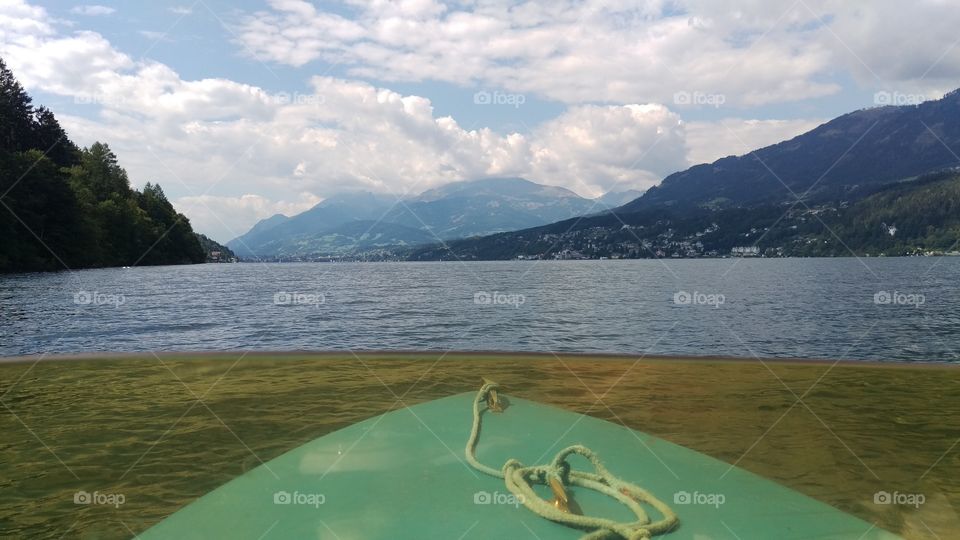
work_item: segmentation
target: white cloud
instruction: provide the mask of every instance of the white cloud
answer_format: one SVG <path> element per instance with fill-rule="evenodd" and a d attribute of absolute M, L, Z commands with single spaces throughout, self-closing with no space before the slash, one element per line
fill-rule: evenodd
<path fill-rule="evenodd" d="M 76 14 L 87 16 L 103 16 L 110 15 L 116 12 L 116 9 L 111 7 L 100 5 L 82 5 L 71 8 L 70 12 Z"/>
<path fill-rule="evenodd" d="M 450 117 L 436 117 L 429 99 L 399 93 L 362 82 L 325 77 L 313 78 L 311 95 L 278 95 L 226 79 L 184 80 L 166 65 L 133 61 L 111 49 L 99 34 L 81 33 L 70 37 L 39 40 L 36 49 L 44 55 L 12 54 L 12 66 L 29 85 L 66 96 L 93 95 L 101 114 L 93 119 L 62 115 L 60 120 L 80 145 L 103 139 L 111 144 L 136 185 L 158 180 L 200 230 L 223 239 L 278 211 L 294 213 L 329 195 L 349 188 L 408 195 L 458 179 L 517 174 L 593 196 L 612 188 L 646 187 L 674 168 L 683 165 L 683 129 L 678 117 L 660 105 L 588 106 L 574 108 L 528 135 L 498 134 L 488 129 L 466 130 Z M 72 62 L 78 71 L 65 69 Z"/>
<path fill-rule="evenodd" d="M 0 43 L 20 43 L 30 38 L 51 35 L 55 31 L 49 20 L 43 8 L 31 6 L 20 0 L 5 0 L 0 6 Z"/>
<path fill-rule="evenodd" d="M 452 180 L 503 175 L 521 175 L 543 183 L 566 186 L 591 197 L 615 188 L 647 187 L 685 163 L 683 126 L 678 117 L 662 105 L 586 106 L 574 108 L 528 135 L 496 133 L 488 129 L 466 130 L 450 117 L 436 117 L 429 100 L 354 81 L 323 77 L 312 80 L 314 94 L 293 99 L 265 93 L 260 89 L 221 79 L 183 81 L 165 65 L 140 65 L 134 74 L 117 75 L 100 90 L 109 93 L 102 116 L 95 121 L 65 116 L 61 121 L 82 145 L 100 139 L 109 141 L 136 182 L 160 181 L 168 193 L 181 194 L 175 201 L 200 228 L 223 238 L 273 213 L 306 209 L 304 204 L 343 190 L 354 188 L 408 196 Z M 226 225 L 209 216 L 208 206 Z M 231 194 L 259 193 L 258 198 Z"/>
<path fill-rule="evenodd" d="M 742 155 L 754 150 L 784 141 L 811 130 L 826 121 L 810 119 L 786 120 L 754 120 L 738 118 L 727 118 L 718 121 L 706 122 L 690 122 L 686 125 L 688 150 L 687 158 L 689 165 L 714 162 L 718 159 L 733 155 Z"/>
<path fill-rule="evenodd" d="M 348 66 L 352 76 L 391 81 L 440 80 L 462 85 L 494 86 L 573 104 L 588 102 L 669 102 L 676 91 L 722 94 L 728 106 L 742 107 L 802 100 L 838 93 L 841 86 L 831 80 L 839 67 L 872 89 L 925 88 L 944 90 L 960 76 L 960 47 L 948 48 L 956 42 L 954 4 L 945 0 L 919 0 L 905 10 L 901 2 L 882 0 L 866 6 L 845 0 L 811 0 L 789 4 L 752 0 L 718 3 L 711 0 L 534 1 L 483 0 L 442 4 L 434 2 L 347 1 L 353 10 L 352 18 L 325 11 L 304 0 L 269 0 L 270 9 L 247 15 L 236 26 L 245 49 L 261 59 L 300 67 L 316 59 Z"/>
<path fill-rule="evenodd" d="M 91 96 L 109 91 L 109 84 L 117 79 L 116 72 L 133 66 L 133 62 L 128 56 L 115 50 L 108 41 L 99 34 L 91 32 L 77 32 L 70 37 L 54 37 L 47 34 L 27 34 L 6 43 L 0 44 L 0 50 L 10 66 L 14 68 L 17 76 L 27 86 L 38 87 L 55 93 L 74 96 L 79 95 Z"/>
<path fill-rule="evenodd" d="M 544 183 L 564 185 L 587 197 L 595 197 L 612 190 L 646 189 L 667 175 L 685 166 L 685 129 L 678 116 L 662 105 L 631 105 L 622 106 L 577 106 L 535 130 L 530 155 L 529 177 Z"/>
<path fill-rule="evenodd" d="M 175 6 L 168 8 L 168 11 L 177 15 L 186 16 L 184 15 L 189 15 L 193 13 L 193 9 L 189 6 Z"/>

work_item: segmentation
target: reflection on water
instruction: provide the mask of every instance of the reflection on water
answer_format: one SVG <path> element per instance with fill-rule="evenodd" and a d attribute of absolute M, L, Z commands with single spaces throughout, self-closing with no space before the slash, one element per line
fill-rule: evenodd
<path fill-rule="evenodd" d="M 953 368 L 743 362 L 616 359 L 612 358 L 437 355 L 292 356 L 266 357 L 236 354 L 201 358 L 174 357 L 0 364 L 0 467 L 0 535 L 28 538 L 119 538 L 132 536 L 232 478 L 307 441 L 379 413 L 455 393 L 475 390 L 483 375 L 501 382 L 505 393 L 552 404 L 627 425 L 736 464 L 909 538 L 960 538 L 960 447 L 960 378 Z M 874 499 L 877 493 L 923 494 L 923 505 L 877 504 Z M 78 491 L 105 496 L 123 494 L 123 504 L 74 504 Z"/>

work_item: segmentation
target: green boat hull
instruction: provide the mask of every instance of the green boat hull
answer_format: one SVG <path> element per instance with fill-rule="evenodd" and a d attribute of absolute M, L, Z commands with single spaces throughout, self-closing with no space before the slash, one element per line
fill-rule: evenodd
<path fill-rule="evenodd" d="M 463 454 L 470 427 L 473 392 L 441 399 L 381 415 L 319 438 L 246 473 L 187 506 L 139 536 L 145 539 L 243 538 L 258 539 L 305 538 L 344 540 L 364 539 L 509 538 L 576 539 L 585 533 L 536 517 L 510 495 L 500 479 L 486 476 L 467 466 Z M 756 475 L 672 443 L 598 419 L 511 397 L 505 414 L 486 413 L 477 457 L 497 469 L 510 457 L 529 465 L 548 462 L 560 448 L 581 443 L 597 452 L 611 472 L 646 489 L 675 509 L 681 525 L 662 539 L 890 539 L 898 537 L 850 515 Z M 574 498 L 586 514 L 630 522 L 633 514 L 613 500 L 588 490 L 573 488 Z M 573 459 L 574 468 L 588 468 L 587 462 Z M 540 493 L 550 499 L 548 489 Z"/>

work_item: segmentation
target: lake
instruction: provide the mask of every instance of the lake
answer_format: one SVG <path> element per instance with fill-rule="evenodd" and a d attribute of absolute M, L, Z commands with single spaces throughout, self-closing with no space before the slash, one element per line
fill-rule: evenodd
<path fill-rule="evenodd" d="M 394 263 L 234 264 L 116 269 L 0 276 L 0 356 L 95 352 L 258 350 L 472 350 L 571 352 L 956 362 L 960 345 L 960 258 L 768 259 Z"/>

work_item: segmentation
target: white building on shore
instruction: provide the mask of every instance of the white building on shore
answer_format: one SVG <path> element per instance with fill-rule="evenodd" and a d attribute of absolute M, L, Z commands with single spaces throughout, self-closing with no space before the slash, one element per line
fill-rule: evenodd
<path fill-rule="evenodd" d="M 755 246 L 739 246 L 731 249 L 731 255 L 738 257 L 756 257 L 760 256 L 760 252 L 759 247 Z"/>

